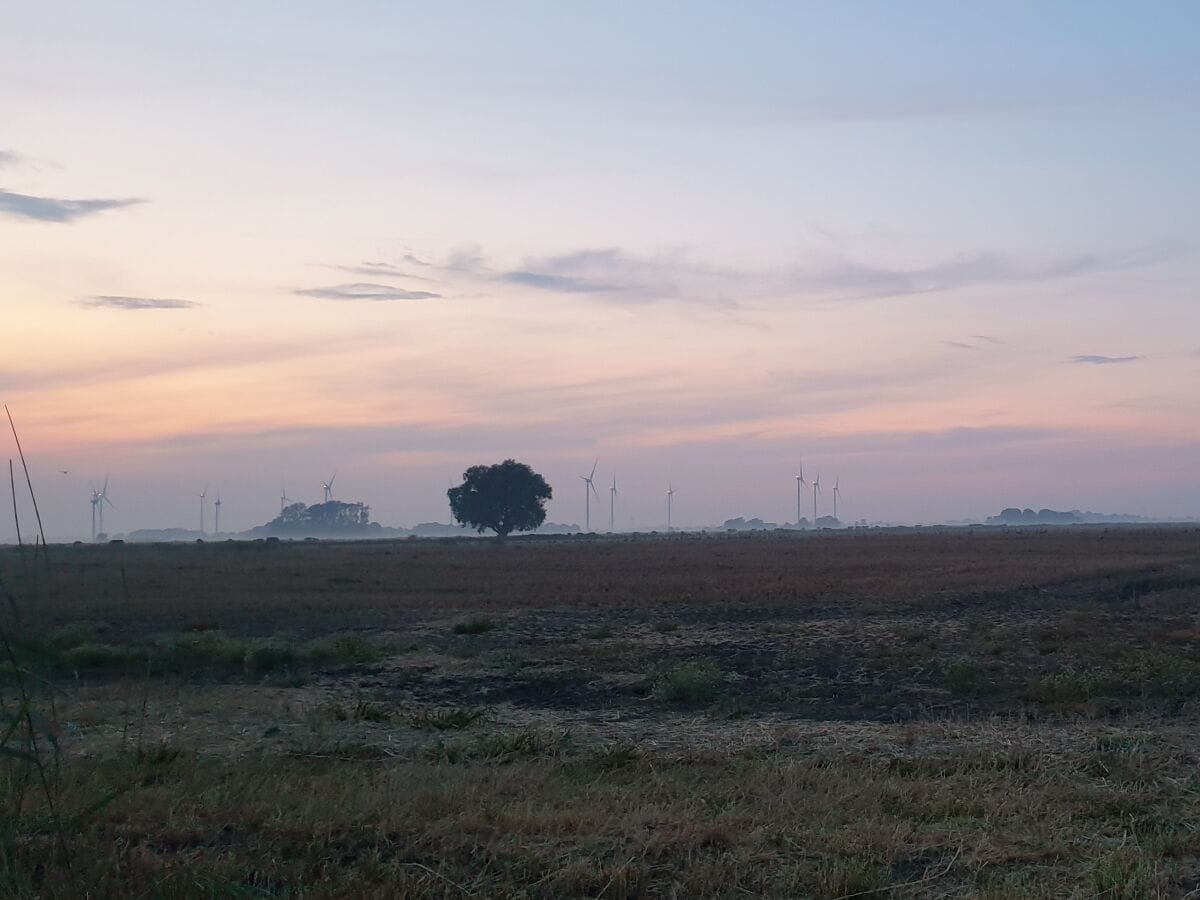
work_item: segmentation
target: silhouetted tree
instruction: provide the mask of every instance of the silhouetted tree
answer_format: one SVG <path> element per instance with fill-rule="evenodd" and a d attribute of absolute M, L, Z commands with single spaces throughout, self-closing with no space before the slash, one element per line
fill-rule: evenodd
<path fill-rule="evenodd" d="M 462 485 L 452 488 L 447 492 L 453 517 L 460 523 L 471 526 L 481 533 L 486 529 L 493 530 L 501 540 L 512 531 L 528 531 L 536 528 L 544 522 L 546 514 L 544 503 L 552 497 L 552 489 L 542 476 L 525 464 L 509 459 L 499 464 L 474 466 L 464 472 Z"/>
<path fill-rule="evenodd" d="M 281 511 L 280 515 L 263 527 L 270 531 L 294 534 L 309 533 L 354 533 L 370 527 L 369 506 L 361 503 L 348 503 L 337 501 L 329 501 L 310 506 L 300 503 L 293 503 Z"/>

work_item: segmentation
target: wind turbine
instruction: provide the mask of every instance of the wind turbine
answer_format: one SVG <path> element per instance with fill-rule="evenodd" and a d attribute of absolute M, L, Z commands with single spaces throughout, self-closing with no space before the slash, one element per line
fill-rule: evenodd
<path fill-rule="evenodd" d="M 615 498 L 618 493 L 616 479 L 614 474 L 613 479 L 610 489 L 610 533 L 615 532 Z"/>
<path fill-rule="evenodd" d="M 332 477 L 327 481 L 320 482 L 324 492 L 324 502 L 329 503 L 332 499 L 332 487 L 337 473 L 336 470 Z"/>
<path fill-rule="evenodd" d="M 833 503 L 833 516 L 836 521 L 837 517 L 837 504 L 840 493 L 840 477 L 835 479 L 835 484 L 832 491 Z"/>
<path fill-rule="evenodd" d="M 670 532 L 672 528 L 672 514 L 673 496 L 675 492 L 672 486 L 669 484 L 667 492 L 667 531 Z"/>
<path fill-rule="evenodd" d="M 219 535 L 220 532 L 219 527 L 219 517 L 220 507 L 222 503 L 219 492 L 214 502 L 214 535 Z"/>
<path fill-rule="evenodd" d="M 813 524 L 814 528 L 817 527 L 817 520 L 818 516 L 817 509 L 817 501 L 820 490 L 819 479 L 819 470 L 818 475 L 812 484 L 813 490 Z"/>
<path fill-rule="evenodd" d="M 594 493 L 599 498 L 594 486 L 594 476 L 596 468 L 598 464 L 598 459 L 594 464 L 590 474 L 586 476 L 580 475 L 579 477 L 585 481 L 585 532 L 590 533 L 590 498 Z"/>
<path fill-rule="evenodd" d="M 205 534 L 205 501 L 208 487 L 207 483 L 204 489 L 201 493 L 196 495 L 200 501 L 200 533 Z"/>
<path fill-rule="evenodd" d="M 93 487 L 91 499 L 92 509 L 92 541 L 96 540 L 97 534 L 104 534 L 103 513 L 105 502 L 111 507 L 116 509 L 107 496 L 108 476 L 106 475 L 102 489 L 98 491 Z M 100 525 L 97 531 L 97 519 Z"/>
<path fill-rule="evenodd" d="M 803 474 L 802 459 L 799 468 L 799 472 L 795 477 L 796 482 L 797 498 L 796 502 L 797 504 L 796 527 L 799 528 L 802 516 L 801 511 L 801 497 L 802 489 L 806 484 Z"/>

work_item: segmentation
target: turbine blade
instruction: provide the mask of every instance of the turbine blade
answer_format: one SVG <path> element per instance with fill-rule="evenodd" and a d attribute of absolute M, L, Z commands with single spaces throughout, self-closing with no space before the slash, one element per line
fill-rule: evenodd
<path fill-rule="evenodd" d="M 598 458 L 594 463 L 593 468 L 589 475 L 589 479 L 593 478 L 598 464 Z"/>

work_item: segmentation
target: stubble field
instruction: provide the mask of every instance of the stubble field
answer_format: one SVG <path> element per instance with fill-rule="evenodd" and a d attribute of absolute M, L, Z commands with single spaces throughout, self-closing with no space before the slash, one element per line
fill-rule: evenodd
<path fill-rule="evenodd" d="M 1200 529 L 969 530 L 550 540 L 51 546 L 47 559 L 0 548 L 9 658 L 5 668 L 0 891 L 43 896 L 577 897 L 1181 897 L 1200 892 Z"/>

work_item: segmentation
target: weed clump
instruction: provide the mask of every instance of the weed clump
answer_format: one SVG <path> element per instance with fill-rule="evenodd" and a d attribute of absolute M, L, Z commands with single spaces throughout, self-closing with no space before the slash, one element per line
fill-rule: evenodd
<path fill-rule="evenodd" d="M 454 634 L 465 635 L 476 635 L 485 633 L 492 630 L 496 627 L 495 622 L 491 618 L 480 616 L 476 616 L 458 622 L 453 625 L 452 630 Z"/>
<path fill-rule="evenodd" d="M 379 704 L 360 698 L 353 705 L 345 706 L 336 703 L 328 705 L 327 710 L 329 714 L 335 721 L 348 722 L 382 723 L 391 719 L 391 713 L 386 708 Z"/>
<path fill-rule="evenodd" d="M 465 707 L 443 709 L 423 710 L 412 715 L 409 720 L 410 724 L 417 728 L 432 730 L 459 730 L 464 729 L 484 718 L 487 714 L 484 710 Z"/>
<path fill-rule="evenodd" d="M 308 641 L 300 650 L 300 657 L 311 663 L 333 663 L 356 664 L 375 662 L 387 655 L 388 648 L 378 643 L 356 635 L 334 635 Z"/>
<path fill-rule="evenodd" d="M 965 656 L 959 656 L 946 662 L 943 671 L 946 685 L 951 692 L 958 694 L 975 694 L 980 692 L 988 686 L 990 681 L 988 669 L 976 660 Z"/>
<path fill-rule="evenodd" d="M 1094 669 L 1084 669 L 1068 666 L 1050 674 L 1030 678 L 1025 691 L 1025 698 L 1040 705 L 1059 706 L 1080 703 L 1102 695 L 1109 694 L 1119 687 L 1104 672 Z"/>
<path fill-rule="evenodd" d="M 296 661 L 296 654 L 295 649 L 279 642 L 273 641 L 265 641 L 252 644 L 247 648 L 243 658 L 243 663 L 246 669 L 263 672 L 270 671 L 290 665 Z"/>
<path fill-rule="evenodd" d="M 713 701 L 718 695 L 723 679 L 721 671 L 713 664 L 706 660 L 696 660 L 669 666 L 661 670 L 655 680 L 654 693 L 658 699 L 668 702 L 695 704 Z"/>
<path fill-rule="evenodd" d="M 74 670 L 119 669 L 130 661 L 131 655 L 126 648 L 102 643 L 88 642 L 70 647 L 62 651 L 60 659 L 67 668 Z"/>
<path fill-rule="evenodd" d="M 440 740 L 433 746 L 425 750 L 425 756 L 434 761 L 454 764 L 475 761 L 485 761 L 495 763 L 509 763 L 521 760 L 555 758 L 565 754 L 571 742 L 570 731 L 547 730 L 534 728 L 526 728 L 518 731 L 487 734 L 468 742 L 445 742 Z"/>

